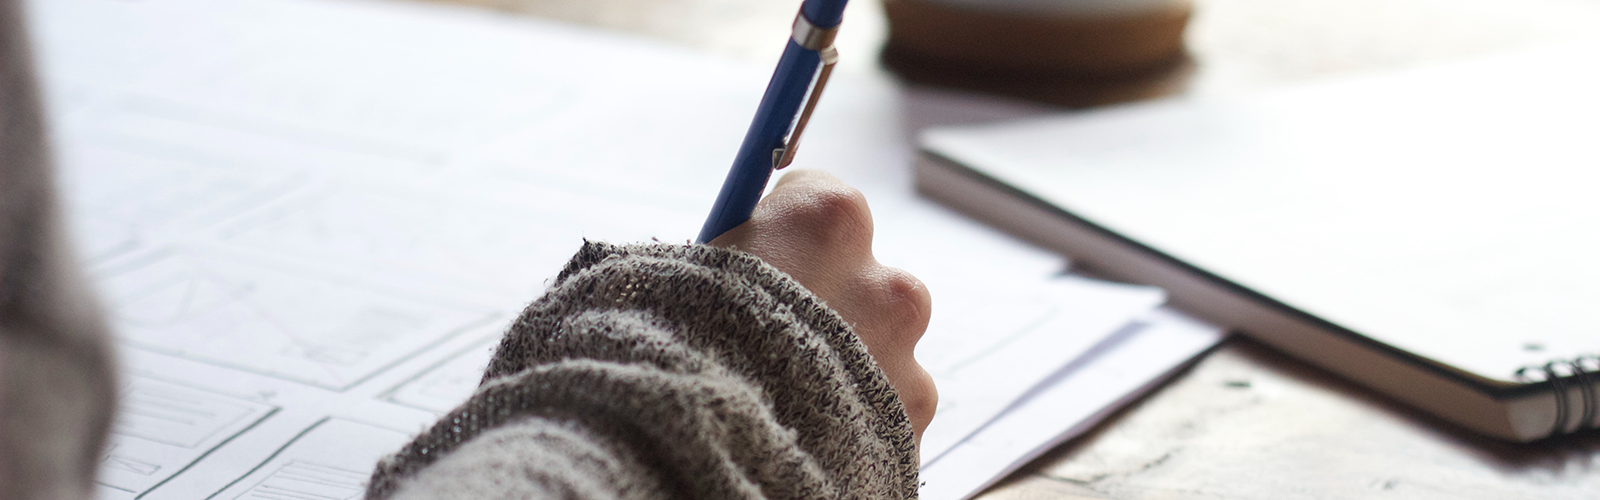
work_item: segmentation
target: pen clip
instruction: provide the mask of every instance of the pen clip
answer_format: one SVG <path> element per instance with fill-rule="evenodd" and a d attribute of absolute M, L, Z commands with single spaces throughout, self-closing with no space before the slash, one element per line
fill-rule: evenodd
<path fill-rule="evenodd" d="M 773 151 L 773 166 L 775 170 L 784 168 L 791 164 L 797 150 L 799 141 L 813 111 L 838 59 L 837 51 L 832 43 L 837 27 L 829 29 L 819 29 L 811 25 L 803 15 L 797 15 L 794 28 L 794 40 L 804 48 L 818 50 L 822 64 L 798 119 L 783 146 Z"/>
<path fill-rule="evenodd" d="M 810 94 L 792 131 L 782 147 L 773 151 L 774 169 L 782 169 L 791 164 L 795 155 L 802 134 L 816 105 L 834 66 L 838 59 L 837 52 L 834 47 L 830 46 L 820 51 L 823 63 Z"/>

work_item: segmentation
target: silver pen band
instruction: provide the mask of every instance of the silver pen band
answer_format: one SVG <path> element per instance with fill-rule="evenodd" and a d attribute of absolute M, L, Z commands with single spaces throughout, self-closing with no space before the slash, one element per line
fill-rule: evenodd
<path fill-rule="evenodd" d="M 792 38 L 797 44 L 804 48 L 815 51 L 820 51 L 831 46 L 838 31 L 838 27 L 822 29 L 815 26 L 801 14 L 797 14 L 793 25 Z"/>

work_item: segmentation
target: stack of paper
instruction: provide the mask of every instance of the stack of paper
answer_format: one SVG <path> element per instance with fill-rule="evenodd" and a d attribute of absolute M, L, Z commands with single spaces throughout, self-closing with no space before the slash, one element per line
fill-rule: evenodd
<path fill-rule="evenodd" d="M 627 38 L 552 24 L 423 5 L 355 1 L 54 0 L 30 5 L 62 161 L 62 186 L 80 248 L 113 317 L 125 371 L 122 409 L 99 479 L 104 498 L 357 498 L 373 463 L 471 394 L 499 333 L 585 239 L 685 241 L 700 226 L 770 72 Z M 845 75 L 829 87 L 798 166 L 829 169 L 868 194 L 877 221 L 876 256 L 923 278 L 935 296 L 935 314 L 917 355 L 940 385 L 941 407 L 923 442 L 925 498 L 963 498 L 1147 389 L 1220 338 L 1216 330 L 1163 311 L 1161 290 L 1058 276 L 1062 260 L 956 216 L 911 194 L 910 155 L 898 91 L 883 81 Z"/>

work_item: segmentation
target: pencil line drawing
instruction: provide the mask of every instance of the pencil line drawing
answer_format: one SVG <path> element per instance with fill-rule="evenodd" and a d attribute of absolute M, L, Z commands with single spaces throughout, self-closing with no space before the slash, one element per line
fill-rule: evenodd
<path fill-rule="evenodd" d="M 142 384 L 123 394 L 121 418 L 117 422 L 115 432 L 122 435 L 142 438 L 156 442 L 186 448 L 193 448 L 235 423 L 259 412 L 263 405 L 219 398 L 191 390 L 175 390 L 164 387 Z"/>
<path fill-rule="evenodd" d="M 446 413 L 467 399 L 478 387 L 499 337 L 490 336 L 469 347 L 456 352 L 382 393 L 379 398 L 395 403 L 440 414 Z"/>
<path fill-rule="evenodd" d="M 364 483 L 380 457 L 398 447 L 410 437 L 409 433 L 340 418 L 324 417 L 296 435 L 255 467 L 208 497 L 208 500 L 216 498 L 274 500 L 339 500 L 360 498 L 364 492 Z"/>
<path fill-rule="evenodd" d="M 300 432 L 272 453 L 261 463 L 252 468 L 243 475 L 231 482 L 221 490 L 207 497 L 207 500 L 214 499 L 218 495 L 249 477 L 266 466 L 305 436 L 333 419 L 329 417 L 324 417 Z"/>
<path fill-rule="evenodd" d="M 376 291 L 312 274 L 249 263 L 239 258 L 177 250 L 163 253 L 102 279 L 101 286 L 112 305 L 113 319 L 121 340 L 131 346 L 210 364 L 339 391 L 344 390 L 466 330 L 493 319 L 493 311 L 472 311 Z"/>
<path fill-rule="evenodd" d="M 87 133 L 71 137 L 69 147 L 62 148 L 62 190 L 75 240 L 89 262 L 102 261 L 129 253 L 165 237 L 189 233 L 243 213 L 305 185 L 307 174 L 293 169 L 269 168 L 195 154 L 187 150 L 112 133 Z"/>
<path fill-rule="evenodd" d="M 114 445 L 108 447 L 107 453 L 102 462 L 102 468 L 113 470 L 121 470 L 144 476 L 152 475 L 161 469 L 160 465 L 146 462 L 133 458 L 119 455 L 112 453 L 115 447 Z"/>
<path fill-rule="evenodd" d="M 356 267 L 417 275 L 466 290 L 485 290 L 523 295 L 535 294 L 537 285 L 574 252 L 584 236 L 583 228 L 551 213 L 495 201 L 447 196 L 434 191 L 412 187 L 332 184 L 322 189 L 309 191 L 235 220 L 215 230 L 217 240 L 223 244 L 287 255 L 314 255 L 317 259 Z M 542 229 L 538 234 L 502 230 L 539 223 Z"/>
<path fill-rule="evenodd" d="M 235 498 L 245 498 L 269 500 L 339 500 L 359 498 L 364 491 L 362 482 L 368 478 L 368 473 L 343 469 L 319 464 L 292 460 L 280 467 L 254 487 Z"/>
<path fill-rule="evenodd" d="M 107 447 L 102 456 L 96 482 L 104 486 L 134 493 L 145 493 L 159 486 L 235 438 L 251 429 L 278 411 L 276 406 L 137 374 L 127 377 L 120 395 L 120 410 Z"/>

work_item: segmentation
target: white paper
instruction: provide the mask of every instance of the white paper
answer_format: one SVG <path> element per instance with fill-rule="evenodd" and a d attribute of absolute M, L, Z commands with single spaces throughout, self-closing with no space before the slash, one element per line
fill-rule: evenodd
<path fill-rule="evenodd" d="M 234 499 L 355 499 L 363 497 L 373 463 L 410 441 L 408 432 L 347 420 L 330 418 L 317 422 L 295 437 L 257 468 L 211 498 Z"/>
<path fill-rule="evenodd" d="M 448 306 L 419 297 L 407 297 L 318 276 L 290 267 L 277 267 L 186 249 L 156 255 L 101 274 L 100 287 L 111 317 L 124 343 L 139 348 L 334 390 L 344 390 L 375 374 L 393 361 L 429 347 L 457 333 L 486 323 L 496 315 L 491 310 Z"/>
<path fill-rule="evenodd" d="M 585 240 L 685 242 L 700 228 L 770 72 L 613 35 L 472 11 L 402 2 L 283 0 L 144 0 L 50 0 L 30 3 L 61 160 L 61 185 L 74 234 L 113 323 L 125 374 L 124 406 L 98 479 L 102 498 L 355 497 L 376 460 L 471 394 L 499 334 Z M 1078 280 L 1051 282 L 1063 261 L 915 196 L 909 181 L 910 146 L 899 91 L 884 81 L 841 73 L 818 109 L 797 167 L 827 169 L 867 193 L 876 223 L 876 258 L 924 277 L 937 306 L 919 355 L 935 371 L 944 404 L 926 446 L 947 447 L 992 418 L 1049 373 L 1162 300 L 1159 290 Z"/>
<path fill-rule="evenodd" d="M 102 461 L 99 477 L 100 485 L 121 495 L 145 491 L 176 474 L 184 467 L 275 413 L 279 408 L 265 403 L 190 387 L 180 382 L 169 382 L 142 376 L 125 378 L 123 390 L 119 394 L 121 407 Z"/>
<path fill-rule="evenodd" d="M 381 398 L 395 403 L 434 412 L 443 415 L 456 407 L 471 394 L 482 380 L 499 338 L 494 337 L 455 354 L 385 393 Z"/>
<path fill-rule="evenodd" d="M 1162 303 L 1165 295 L 1158 289 L 1115 284 L 1070 277 L 1048 284 L 1014 285 L 1004 291 L 972 289 L 973 283 L 952 283 L 945 288 L 944 309 L 935 308 L 934 320 L 917 348 L 917 359 L 932 376 L 938 388 L 940 400 L 933 421 L 923 434 L 920 451 L 923 463 L 931 463 L 1065 363 L 1080 357 L 1092 346 Z"/>
<path fill-rule="evenodd" d="M 1184 364 L 1222 340 L 1224 331 L 1164 307 L 1097 344 L 1087 355 L 1061 368 L 1028 396 L 931 463 L 925 463 L 920 475 L 924 483 L 919 493 L 928 500 L 958 500 L 968 498 L 1058 444 L 1086 432 L 1116 410 L 1158 386 Z"/>

